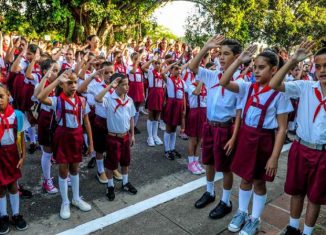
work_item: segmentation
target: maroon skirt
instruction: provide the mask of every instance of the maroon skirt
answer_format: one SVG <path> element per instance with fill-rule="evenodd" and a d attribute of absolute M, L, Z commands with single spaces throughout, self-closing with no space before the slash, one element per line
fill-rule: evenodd
<path fill-rule="evenodd" d="M 6 84 L 7 84 L 8 89 L 12 96 L 14 95 L 14 89 L 13 91 L 15 76 L 16 78 L 17 74 L 12 72 L 9 72 L 8 75 Z"/>
<path fill-rule="evenodd" d="M 150 88 L 149 91 L 147 99 L 147 106 L 148 110 L 153 111 L 162 111 L 164 98 L 164 89 L 162 88 L 152 87 L 154 88 Z"/>
<path fill-rule="evenodd" d="M 21 170 L 16 167 L 20 159 L 17 146 L 16 143 L 15 144 L 9 145 L 4 145 L 0 147 L 0 187 L 5 186 L 13 183 L 23 176 L 21 174 Z"/>
<path fill-rule="evenodd" d="M 25 76 L 22 74 L 17 74 L 14 79 L 13 86 L 13 98 L 15 99 L 16 103 L 18 109 L 21 109 L 23 103 L 25 98 L 22 93 L 23 89 Z"/>
<path fill-rule="evenodd" d="M 53 139 L 50 135 L 52 134 L 50 130 L 50 126 L 52 115 L 54 113 L 43 110 L 41 110 L 39 115 L 38 122 L 38 140 L 40 145 L 45 146 L 52 146 L 52 144 L 50 140 Z"/>
<path fill-rule="evenodd" d="M 52 147 L 53 145 L 53 155 L 55 159 L 58 164 L 65 164 L 78 163 L 82 161 L 83 134 L 83 131 L 81 126 L 77 128 L 70 128 L 59 126 L 55 130 Z"/>
<path fill-rule="evenodd" d="M 141 103 L 144 102 L 145 98 L 144 93 L 144 87 L 143 82 L 134 82 L 130 81 L 129 83 L 129 87 L 128 96 L 130 96 L 133 100 L 133 102 Z"/>
<path fill-rule="evenodd" d="M 168 98 L 166 104 L 164 108 L 163 119 L 166 125 L 172 126 L 176 126 L 181 125 L 181 123 L 183 116 L 183 112 L 185 108 L 184 105 L 184 100 L 182 99 Z"/>
<path fill-rule="evenodd" d="M 203 128 L 205 122 L 206 124 L 207 119 L 207 115 L 206 114 L 207 110 L 208 109 L 200 107 L 202 108 L 191 108 L 187 116 L 186 123 L 186 127 L 185 132 L 188 136 L 193 137 L 202 138 Z"/>
<path fill-rule="evenodd" d="M 34 103 L 31 99 L 34 93 L 35 87 L 33 84 L 27 83 L 24 82 L 23 86 L 22 87 L 21 95 L 24 99 L 21 101 L 20 106 L 20 110 L 23 111 L 29 111 L 31 107 L 32 107 Z"/>
<path fill-rule="evenodd" d="M 274 147 L 275 139 L 275 130 L 259 129 L 242 124 L 239 133 L 238 137 L 237 146 L 231 168 L 232 171 L 247 181 L 251 182 L 255 179 L 260 180 L 273 182 L 274 178 L 266 175 L 266 171 L 265 169 L 267 162 L 271 156 Z"/>
<path fill-rule="evenodd" d="M 99 153 L 102 153 L 106 151 L 106 137 L 108 133 L 107 124 L 106 119 L 96 115 L 94 119 L 93 128 L 93 134 L 94 150 Z"/>

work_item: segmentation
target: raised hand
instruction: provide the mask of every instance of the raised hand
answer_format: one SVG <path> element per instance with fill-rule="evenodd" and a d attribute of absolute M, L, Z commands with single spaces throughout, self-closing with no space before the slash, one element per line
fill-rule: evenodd
<path fill-rule="evenodd" d="M 34 59 L 37 63 L 39 61 L 41 57 L 40 52 L 40 48 L 38 48 L 37 47 L 36 52 L 34 56 Z"/>
<path fill-rule="evenodd" d="M 245 63 L 251 61 L 253 57 L 255 52 L 257 51 L 258 47 L 257 45 L 251 45 L 251 46 L 246 49 L 246 50 L 242 52 L 238 58 L 242 63 Z"/>
<path fill-rule="evenodd" d="M 116 88 L 119 84 L 119 83 L 121 80 L 120 76 L 119 78 L 118 76 L 116 79 L 112 81 L 110 85 L 111 85 L 112 88 Z"/>
<path fill-rule="evenodd" d="M 304 60 L 305 59 L 311 55 L 311 49 L 315 46 L 315 42 L 312 42 L 306 41 L 301 43 L 298 49 L 297 49 L 292 57 L 297 63 Z"/>
<path fill-rule="evenodd" d="M 225 38 L 225 36 L 223 35 L 215 35 L 215 36 L 208 40 L 205 45 L 204 47 L 206 47 L 208 49 L 217 48 L 220 44 Z"/>

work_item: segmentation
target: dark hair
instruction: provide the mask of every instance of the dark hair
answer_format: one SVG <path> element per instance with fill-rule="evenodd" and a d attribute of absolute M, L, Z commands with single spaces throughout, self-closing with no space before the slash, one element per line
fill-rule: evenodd
<path fill-rule="evenodd" d="M 111 62 L 106 61 L 101 64 L 101 68 L 104 68 L 106 66 L 113 66 L 113 63 Z"/>
<path fill-rule="evenodd" d="M 170 54 L 166 54 L 164 59 L 166 59 L 164 60 L 170 59 L 174 57 Z"/>
<path fill-rule="evenodd" d="M 52 57 L 48 52 L 44 52 L 46 53 L 41 54 L 41 57 L 48 57 L 45 59 L 52 59 Z"/>
<path fill-rule="evenodd" d="M 94 34 L 92 35 L 87 36 L 86 40 L 89 41 L 91 41 L 94 37 L 98 36 Z"/>
<path fill-rule="evenodd" d="M 140 54 L 137 52 L 133 52 L 130 57 L 131 59 L 135 58 L 133 57 Z"/>
<path fill-rule="evenodd" d="M 326 47 L 322 47 L 324 48 L 319 49 L 315 54 L 314 56 L 316 57 L 317 56 L 321 55 L 326 54 Z"/>
<path fill-rule="evenodd" d="M 55 63 L 57 62 L 51 59 L 47 59 L 45 60 L 40 63 L 40 67 L 42 71 L 47 70 L 51 67 L 53 63 Z"/>
<path fill-rule="evenodd" d="M 215 63 L 213 62 L 209 62 L 204 66 L 208 69 L 215 65 Z"/>
<path fill-rule="evenodd" d="M 29 44 L 28 46 L 28 50 L 33 53 L 35 54 L 38 47 L 37 45 L 33 44 Z"/>
<path fill-rule="evenodd" d="M 234 55 L 236 55 L 241 54 L 242 50 L 243 50 L 241 45 L 239 41 L 234 39 L 226 39 L 221 42 L 221 46 L 228 46 L 230 48 Z"/>
<path fill-rule="evenodd" d="M 127 79 L 127 76 L 121 73 L 114 73 L 110 78 L 110 82 L 113 82 L 116 78 L 120 77 L 122 79 L 119 81 L 119 85 L 123 80 Z"/>
<path fill-rule="evenodd" d="M 279 64 L 279 59 L 278 55 L 273 52 L 269 50 L 266 50 L 262 52 L 257 56 L 257 58 L 260 57 L 264 57 L 267 61 L 268 64 L 272 66 L 272 67 L 280 65 Z"/>
<path fill-rule="evenodd" d="M 180 67 L 182 65 L 179 63 L 173 65 L 172 64 L 171 69 L 177 68 L 175 67 Z"/>

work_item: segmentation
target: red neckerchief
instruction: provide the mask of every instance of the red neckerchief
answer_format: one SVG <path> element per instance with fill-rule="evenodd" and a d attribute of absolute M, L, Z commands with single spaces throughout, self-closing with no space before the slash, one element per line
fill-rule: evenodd
<path fill-rule="evenodd" d="M 177 97 L 176 98 L 177 90 L 181 88 L 182 89 L 183 89 L 183 84 L 181 79 L 179 75 L 177 78 L 176 78 L 172 76 L 171 75 L 171 79 L 174 85 L 174 89 L 175 97 L 176 99 Z M 182 85 L 180 88 L 179 85 L 180 84 Z"/>
<path fill-rule="evenodd" d="M 2 114 L 0 113 L 1 122 L 0 123 L 0 142 L 2 138 L 6 129 L 9 129 L 10 127 L 9 123 L 8 118 L 9 117 L 13 114 L 14 110 L 9 104 L 8 104 L 4 112 L 4 114 Z"/>
<path fill-rule="evenodd" d="M 314 88 L 314 90 L 316 97 L 318 100 L 320 102 L 315 111 L 313 121 L 314 122 L 317 116 L 321 109 L 321 107 L 324 107 L 325 112 L 326 110 L 326 99 L 324 100 L 322 100 L 322 95 L 320 91 L 319 92 L 318 88 Z"/>
<path fill-rule="evenodd" d="M 103 81 L 97 77 L 95 79 L 96 82 L 100 83 L 100 85 L 104 88 L 106 88 L 108 86 L 104 83 L 102 83 Z"/>
<path fill-rule="evenodd" d="M 219 72 L 218 77 L 219 82 L 222 77 L 222 73 L 220 73 Z M 215 85 L 211 87 L 211 89 L 217 87 L 221 85 L 218 83 L 216 84 Z M 222 95 L 223 97 L 225 93 L 225 89 L 223 86 L 222 88 Z"/>
<path fill-rule="evenodd" d="M 115 70 L 116 70 L 120 73 L 121 73 L 125 74 L 126 72 L 126 67 L 123 63 L 119 64 L 117 62 L 114 64 Z"/>
<path fill-rule="evenodd" d="M 309 76 L 307 75 L 303 77 L 303 80 L 309 80 Z"/>
<path fill-rule="evenodd" d="M 63 91 L 60 95 L 60 98 L 66 102 L 71 106 L 72 106 L 73 110 L 72 108 L 73 113 L 77 118 L 78 116 L 78 109 L 79 99 L 76 93 L 73 98 L 75 99 L 75 103 L 72 102 L 69 97 L 67 97 L 64 93 Z"/>
<path fill-rule="evenodd" d="M 200 97 L 201 95 L 202 99 L 203 101 L 207 95 L 207 90 L 205 85 L 203 83 L 201 90 Z M 195 83 L 192 83 L 192 85 L 194 85 L 196 87 L 199 85 Z"/>
<path fill-rule="evenodd" d="M 123 107 L 128 104 L 129 100 L 128 98 L 127 101 L 123 103 L 119 98 L 115 98 L 115 99 L 117 103 L 116 107 L 115 108 L 114 112 L 116 112 L 119 107 L 122 106 Z"/>
<path fill-rule="evenodd" d="M 254 94 L 250 96 L 250 97 L 247 101 L 244 111 L 244 113 L 247 113 L 247 111 L 252 104 L 255 98 L 257 100 L 257 104 L 261 104 L 260 103 L 259 95 L 267 92 L 271 90 L 271 89 L 272 88 L 267 85 L 260 90 L 262 91 L 259 91 L 259 84 L 257 83 L 256 82 L 253 86 L 253 90 Z"/>
<path fill-rule="evenodd" d="M 157 72 L 156 70 L 152 70 L 154 76 L 154 80 L 153 83 L 154 81 L 153 87 L 156 87 L 155 81 L 156 79 L 160 80 L 164 79 L 162 78 L 162 74 Z"/>
<path fill-rule="evenodd" d="M 188 69 L 187 69 L 183 80 L 186 82 L 188 79 L 189 73 L 190 75 L 190 82 L 193 82 L 195 80 L 195 76 L 194 73 L 188 71 Z"/>
<path fill-rule="evenodd" d="M 55 89 L 54 89 L 50 92 L 49 97 L 53 97 L 55 94 Z M 50 82 L 47 80 L 46 80 L 44 88 L 45 88 L 50 85 Z"/>

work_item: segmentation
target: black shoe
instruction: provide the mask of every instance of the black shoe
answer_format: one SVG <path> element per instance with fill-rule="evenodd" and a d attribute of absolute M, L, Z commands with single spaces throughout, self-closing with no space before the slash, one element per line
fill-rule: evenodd
<path fill-rule="evenodd" d="M 29 147 L 28 152 L 30 154 L 34 154 L 37 149 L 37 147 L 36 143 L 31 143 Z"/>
<path fill-rule="evenodd" d="M 165 152 L 164 157 L 165 155 L 165 159 L 166 158 L 169 160 L 174 160 L 175 158 L 174 154 L 170 151 L 166 151 L 168 152 Z"/>
<path fill-rule="evenodd" d="M 113 186 L 109 186 L 111 187 L 107 187 L 107 191 L 106 196 L 107 196 L 109 201 L 113 201 L 115 198 L 115 191 L 114 193 L 115 189 Z"/>
<path fill-rule="evenodd" d="M 122 190 L 125 191 L 126 191 L 132 194 L 137 194 L 137 190 L 130 182 L 126 183 L 128 184 L 122 185 Z"/>
<path fill-rule="evenodd" d="M 136 127 L 134 127 L 134 134 L 141 134 L 140 130 Z"/>
<path fill-rule="evenodd" d="M 230 206 L 227 206 L 227 204 L 221 200 L 217 206 L 209 213 L 209 217 L 212 219 L 218 219 L 222 218 L 226 215 L 230 213 L 232 210 L 232 203 L 230 200 Z"/>
<path fill-rule="evenodd" d="M 12 221 L 13 227 L 14 225 L 16 229 L 20 231 L 26 230 L 28 227 L 28 226 L 25 220 L 24 220 L 22 215 L 15 215 L 13 216 L 12 217 Z"/>
<path fill-rule="evenodd" d="M 208 192 L 205 192 L 200 199 L 196 201 L 195 206 L 195 207 L 199 209 L 202 208 L 203 208 L 210 203 L 215 201 L 215 194 L 214 196 L 210 196 L 212 195 Z"/>
<path fill-rule="evenodd" d="M 20 197 L 23 199 L 28 199 L 32 198 L 33 195 L 31 191 L 24 189 L 22 185 L 19 185 L 18 189 Z"/>
<path fill-rule="evenodd" d="M 180 158 L 183 156 L 178 152 L 175 150 L 170 151 L 173 153 L 175 157 Z"/>
<path fill-rule="evenodd" d="M 94 157 L 92 157 L 89 162 L 88 161 L 87 168 L 89 168 L 90 169 L 95 167 L 96 163 L 96 158 Z"/>
<path fill-rule="evenodd" d="M 9 222 L 9 216 L 7 215 L 8 216 L 4 216 L 0 217 L 0 234 L 3 235 L 1 234 L 5 234 L 9 233 L 10 229 Z"/>
<path fill-rule="evenodd" d="M 284 235 L 301 235 L 301 234 L 300 230 L 293 227 L 289 225 L 286 227 L 286 229 Z"/>

